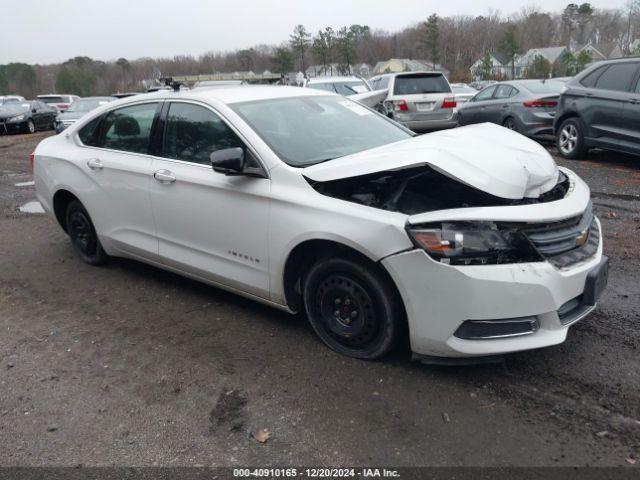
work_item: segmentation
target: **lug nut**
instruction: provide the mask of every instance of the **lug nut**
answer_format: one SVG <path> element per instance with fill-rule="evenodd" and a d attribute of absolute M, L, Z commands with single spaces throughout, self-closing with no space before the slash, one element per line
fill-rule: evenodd
<path fill-rule="evenodd" d="M 341 311 L 337 310 L 335 311 L 334 312 L 334 316 L 338 317 L 340 316 L 340 312 Z"/>
<path fill-rule="evenodd" d="M 353 318 L 356 318 L 358 314 L 357 310 L 353 310 L 355 311 L 352 311 L 350 315 L 352 319 Z"/>
<path fill-rule="evenodd" d="M 341 303 L 341 299 L 340 298 L 336 298 L 334 302 L 337 306 L 338 305 Z"/>
<path fill-rule="evenodd" d="M 350 305 L 351 303 L 350 299 L 346 299 L 345 301 L 345 305 Z"/>

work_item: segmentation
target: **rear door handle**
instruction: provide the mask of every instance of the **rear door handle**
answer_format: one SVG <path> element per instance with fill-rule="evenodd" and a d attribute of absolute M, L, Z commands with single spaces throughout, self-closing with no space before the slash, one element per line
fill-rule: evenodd
<path fill-rule="evenodd" d="M 103 166 L 102 162 L 98 159 L 91 159 L 87 161 L 87 166 L 92 170 L 102 170 Z"/>
<path fill-rule="evenodd" d="M 154 173 L 154 178 L 161 183 L 162 183 L 166 184 L 175 182 L 176 178 L 173 172 L 170 171 L 165 169 L 162 169 L 155 172 Z"/>

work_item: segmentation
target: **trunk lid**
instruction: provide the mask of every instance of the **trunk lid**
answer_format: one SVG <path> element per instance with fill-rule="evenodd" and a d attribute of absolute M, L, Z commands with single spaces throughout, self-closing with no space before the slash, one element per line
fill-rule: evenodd
<path fill-rule="evenodd" d="M 412 167 L 426 165 L 460 182 L 495 196 L 508 199 L 536 198 L 556 185 L 558 174 L 558 168 L 551 156 L 543 147 L 526 137 L 493 124 L 480 124 L 432 133 L 350 155 L 304 168 L 301 173 L 312 181 L 323 182 Z"/>

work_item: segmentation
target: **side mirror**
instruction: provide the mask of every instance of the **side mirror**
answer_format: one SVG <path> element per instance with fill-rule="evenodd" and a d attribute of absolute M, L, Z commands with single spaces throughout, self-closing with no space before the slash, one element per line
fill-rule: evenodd
<path fill-rule="evenodd" d="M 226 175 L 235 175 L 242 174 L 244 169 L 245 159 L 244 149 L 237 147 L 235 148 L 229 148 L 216 151 L 210 154 L 210 159 L 213 170 L 219 173 L 223 173 Z"/>

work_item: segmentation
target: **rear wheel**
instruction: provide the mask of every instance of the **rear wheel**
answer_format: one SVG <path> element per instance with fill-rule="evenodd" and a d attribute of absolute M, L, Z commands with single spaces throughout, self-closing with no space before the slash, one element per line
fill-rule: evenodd
<path fill-rule="evenodd" d="M 562 157 L 570 159 L 578 159 L 585 156 L 587 152 L 584 140 L 584 130 L 582 122 L 579 118 L 569 118 L 562 123 L 558 131 L 556 143 L 560 154 Z"/>
<path fill-rule="evenodd" d="M 74 249 L 83 261 L 91 265 L 98 265 L 103 264 L 108 260 L 108 256 L 101 245 L 90 217 L 83 205 L 77 200 L 72 200 L 67 207 L 66 216 L 66 230 L 70 237 Z"/>
<path fill-rule="evenodd" d="M 389 282 L 374 264 L 369 265 L 349 258 L 320 259 L 310 270 L 303 281 L 303 296 L 305 309 L 310 322 L 315 331 L 324 343 L 338 353 L 356 358 L 372 360 L 381 357 L 390 351 L 397 343 L 404 320 L 400 300 Z"/>
<path fill-rule="evenodd" d="M 508 129 L 518 132 L 518 128 L 516 120 L 512 117 L 508 117 L 503 121 L 503 126 Z"/>

